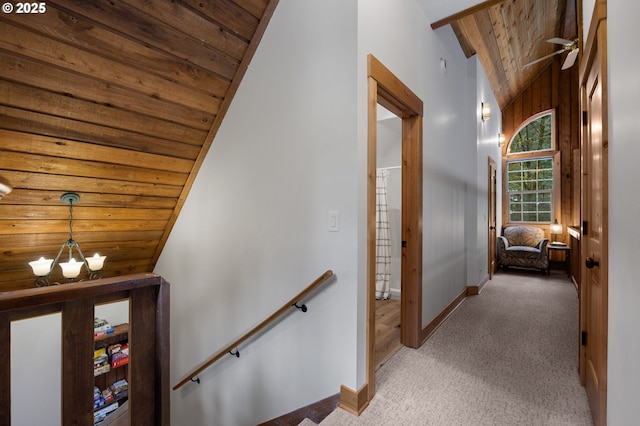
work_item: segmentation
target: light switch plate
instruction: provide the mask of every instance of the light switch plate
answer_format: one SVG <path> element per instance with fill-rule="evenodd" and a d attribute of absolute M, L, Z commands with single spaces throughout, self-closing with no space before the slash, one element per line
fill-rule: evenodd
<path fill-rule="evenodd" d="M 333 232 L 338 232 L 340 229 L 339 211 L 329 211 L 328 226 L 328 231 Z"/>

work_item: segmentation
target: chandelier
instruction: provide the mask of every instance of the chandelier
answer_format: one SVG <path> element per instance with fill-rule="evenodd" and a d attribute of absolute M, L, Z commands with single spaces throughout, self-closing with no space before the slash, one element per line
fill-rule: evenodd
<path fill-rule="evenodd" d="M 0 174 L 0 199 L 1 199 L 12 191 L 12 187 L 8 180 L 7 180 L 2 176 Z"/>
<path fill-rule="evenodd" d="M 62 195 L 60 200 L 64 203 L 69 205 L 69 239 L 63 243 L 55 259 L 47 259 L 43 257 L 28 264 L 32 267 L 34 275 L 36 275 L 35 286 L 40 287 L 50 285 L 49 279 L 56 265 L 60 265 L 63 275 L 69 282 L 78 277 L 83 265 L 86 269 L 90 280 L 102 278 L 102 269 L 106 256 L 100 256 L 97 252 L 93 257 L 85 258 L 81 250 L 79 243 L 74 240 L 72 228 L 73 224 L 73 205 L 79 201 L 80 196 L 76 193 L 69 192 Z M 66 247 L 70 256 L 68 262 L 59 262 L 62 254 Z M 73 255 L 74 247 L 78 253 L 81 261 L 76 261 Z"/>

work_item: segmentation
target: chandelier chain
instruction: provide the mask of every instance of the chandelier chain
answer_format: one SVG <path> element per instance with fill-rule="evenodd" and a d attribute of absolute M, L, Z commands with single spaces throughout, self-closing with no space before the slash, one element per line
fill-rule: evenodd
<path fill-rule="evenodd" d="M 70 201 L 70 205 L 69 210 L 70 210 L 69 217 L 69 240 L 73 240 L 72 230 L 73 214 L 73 203 L 74 202 Z"/>

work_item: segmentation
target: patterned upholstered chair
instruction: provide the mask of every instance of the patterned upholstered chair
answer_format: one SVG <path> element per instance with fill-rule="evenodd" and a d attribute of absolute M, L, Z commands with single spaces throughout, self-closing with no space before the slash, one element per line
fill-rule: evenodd
<path fill-rule="evenodd" d="M 503 235 L 498 237 L 498 265 L 506 269 L 511 266 L 518 267 L 539 269 L 546 273 L 549 261 L 547 248 L 548 240 L 544 235 L 544 231 L 542 229 L 530 226 L 510 226 L 503 229 Z"/>

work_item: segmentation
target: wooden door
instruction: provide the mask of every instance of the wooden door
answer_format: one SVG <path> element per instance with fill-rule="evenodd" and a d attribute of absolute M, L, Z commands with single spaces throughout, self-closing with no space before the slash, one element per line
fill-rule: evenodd
<path fill-rule="evenodd" d="M 608 296 L 607 265 L 608 218 L 607 211 L 608 194 L 607 149 L 608 145 L 606 71 L 606 21 L 599 24 L 593 48 L 588 52 L 587 66 L 582 81 L 582 97 L 586 113 L 586 119 L 582 144 L 583 210 L 583 241 L 581 249 L 583 262 L 583 282 L 581 288 L 581 312 L 583 356 L 584 368 L 581 367 L 595 426 L 606 425 Z"/>
<path fill-rule="evenodd" d="M 496 222 L 497 224 L 496 214 L 497 168 L 496 162 L 489 156 L 488 179 L 488 251 L 488 271 L 489 279 L 491 280 L 496 269 L 496 255 L 497 249 L 496 247 L 497 241 Z"/>

